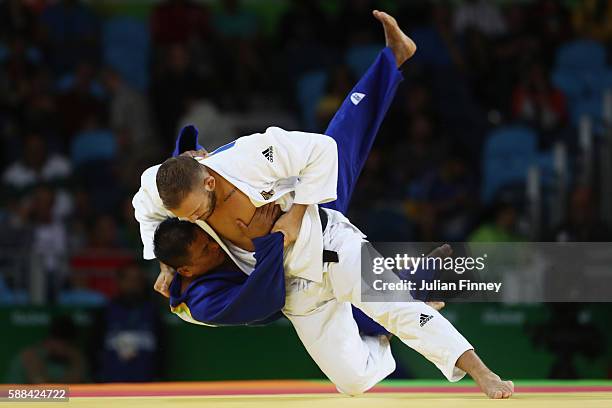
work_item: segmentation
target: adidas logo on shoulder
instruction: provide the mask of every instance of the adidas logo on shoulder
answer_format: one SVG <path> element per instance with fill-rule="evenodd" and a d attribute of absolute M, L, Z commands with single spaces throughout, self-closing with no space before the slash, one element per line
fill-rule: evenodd
<path fill-rule="evenodd" d="M 431 315 L 424 314 L 420 314 L 420 320 L 419 318 L 420 324 L 420 326 L 423 327 L 427 322 L 433 318 L 433 316 Z"/>
<path fill-rule="evenodd" d="M 270 162 L 273 163 L 273 157 L 274 151 L 273 146 L 269 146 L 269 147 L 261 152 L 266 159 Z"/>

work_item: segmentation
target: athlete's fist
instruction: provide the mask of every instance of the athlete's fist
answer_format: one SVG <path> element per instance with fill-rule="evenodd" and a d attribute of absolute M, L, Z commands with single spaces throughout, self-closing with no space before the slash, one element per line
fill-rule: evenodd
<path fill-rule="evenodd" d="M 158 276 L 154 285 L 154 290 L 161 294 L 167 298 L 170 296 L 169 287 L 176 273 L 174 269 L 164 263 L 160 262 L 160 273 Z"/>

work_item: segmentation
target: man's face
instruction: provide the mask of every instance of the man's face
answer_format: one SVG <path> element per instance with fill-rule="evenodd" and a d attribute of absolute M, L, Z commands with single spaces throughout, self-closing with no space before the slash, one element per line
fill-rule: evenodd
<path fill-rule="evenodd" d="M 200 228 L 197 228 L 196 238 L 189 247 L 189 256 L 190 260 L 188 264 L 178 268 L 178 272 L 182 275 L 188 277 L 197 277 L 202 275 L 219 266 L 225 262 L 226 258 L 226 254 L 219 244 Z"/>
<path fill-rule="evenodd" d="M 185 197 L 178 208 L 171 210 L 177 217 L 194 222 L 198 220 L 205 221 L 214 211 L 216 204 L 216 195 L 214 189 L 212 190 L 207 189 L 206 186 L 198 186 Z"/>

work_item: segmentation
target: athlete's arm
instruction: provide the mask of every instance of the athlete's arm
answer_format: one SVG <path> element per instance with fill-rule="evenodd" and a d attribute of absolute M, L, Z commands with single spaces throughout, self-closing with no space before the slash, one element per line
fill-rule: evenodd
<path fill-rule="evenodd" d="M 291 208 L 277 220 L 272 229 L 272 232 L 281 232 L 284 236 L 284 248 L 296 241 L 301 227 L 303 217 L 306 211 L 307 205 L 301 204 L 294 204 Z"/>
<path fill-rule="evenodd" d="M 295 131 L 288 131 L 275 127 L 267 128 L 266 133 L 249 136 L 248 147 L 260 155 L 260 148 L 272 148 L 272 155 L 267 158 L 265 172 L 267 176 L 278 180 L 296 178 L 294 203 L 307 205 L 328 202 L 336 199 L 336 194 L 338 170 L 338 154 L 335 140 L 325 135 Z"/>

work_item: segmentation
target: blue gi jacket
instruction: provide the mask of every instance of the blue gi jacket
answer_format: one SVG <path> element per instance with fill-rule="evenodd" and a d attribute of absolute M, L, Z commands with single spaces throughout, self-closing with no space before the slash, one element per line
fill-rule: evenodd
<path fill-rule="evenodd" d="M 256 266 L 252 273 L 248 276 L 240 270 L 214 270 L 198 278 L 189 285 L 183 294 L 181 294 L 181 276 L 177 274 L 170 286 L 170 303 L 172 312 L 193 323 L 213 326 L 234 325 L 260 325 L 277 319 L 282 316 L 280 312 L 285 302 L 285 283 L 283 263 L 283 234 L 278 232 L 254 239 Z"/>

